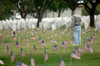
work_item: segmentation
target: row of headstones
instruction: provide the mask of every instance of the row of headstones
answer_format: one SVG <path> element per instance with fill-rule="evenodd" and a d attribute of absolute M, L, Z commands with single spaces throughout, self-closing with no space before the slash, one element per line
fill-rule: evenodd
<path fill-rule="evenodd" d="M 23 29 L 25 30 L 34 28 L 35 27 L 37 23 L 37 19 L 21 19 L 17 20 L 17 19 L 12 20 L 10 19 L 11 20 L 7 20 L 3 21 L 5 20 L 0 21 L 0 30 L 3 30 L 3 28 L 7 30 L 10 28 L 11 28 L 11 29 L 16 31 L 18 28 L 18 30 Z M 70 18 L 66 17 L 62 17 L 58 18 L 43 18 L 41 22 L 39 24 L 39 28 L 43 29 L 41 28 L 46 29 L 50 29 L 50 28 L 54 30 L 59 29 L 57 28 L 61 28 L 60 27 L 65 25 L 66 27 L 66 29 L 70 27 L 71 27 L 71 16 Z M 89 16 L 83 16 L 81 17 L 82 21 L 82 24 L 84 24 L 85 29 L 88 29 L 90 21 L 90 20 Z M 95 16 L 95 20 L 97 21 L 96 25 L 96 29 L 100 28 L 100 21 L 99 23 L 100 19 L 100 15 L 96 15 L 98 16 Z"/>

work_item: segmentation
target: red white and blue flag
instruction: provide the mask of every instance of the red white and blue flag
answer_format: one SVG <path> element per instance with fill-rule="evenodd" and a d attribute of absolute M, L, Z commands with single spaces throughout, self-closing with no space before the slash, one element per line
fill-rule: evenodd
<path fill-rule="evenodd" d="M 27 66 L 27 65 L 19 61 L 17 61 L 16 64 L 16 66 Z"/>
<path fill-rule="evenodd" d="M 48 59 L 48 54 L 46 52 L 46 48 L 45 51 L 45 61 L 49 60 Z"/>
<path fill-rule="evenodd" d="M 17 40 L 16 45 L 17 48 L 21 47 L 21 46 L 18 42 Z"/>
<path fill-rule="evenodd" d="M 36 53 L 37 49 L 36 46 L 34 44 L 34 50 Z"/>
<path fill-rule="evenodd" d="M 65 66 L 65 64 L 61 56 L 60 58 L 60 66 Z"/>
<path fill-rule="evenodd" d="M 11 54 L 10 53 L 9 47 L 7 45 L 7 55 Z"/>
<path fill-rule="evenodd" d="M 11 52 L 11 62 L 14 62 L 15 57 L 12 51 Z"/>
<path fill-rule="evenodd" d="M 25 56 L 24 52 L 21 47 L 21 56 Z"/>

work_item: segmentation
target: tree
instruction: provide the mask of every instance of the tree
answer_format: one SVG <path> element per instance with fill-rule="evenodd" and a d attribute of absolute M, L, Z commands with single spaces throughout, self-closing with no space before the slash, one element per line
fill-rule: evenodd
<path fill-rule="evenodd" d="M 64 0 L 71 10 L 75 10 L 76 8 L 79 4 L 77 2 L 80 0 Z"/>
<path fill-rule="evenodd" d="M 20 13 L 21 17 L 25 19 L 27 15 L 27 14 L 31 13 L 30 12 L 33 8 L 32 7 L 33 1 L 31 0 L 10 0 L 11 2 L 15 4 L 17 8 L 19 13 Z"/>
<path fill-rule="evenodd" d="M 100 0 L 82 0 L 85 2 L 81 4 L 85 5 L 84 6 L 86 10 L 90 17 L 90 26 L 93 27 L 95 26 L 94 21 L 94 14 L 97 6 L 100 2 Z M 88 4 L 88 3 L 91 5 L 90 7 Z"/>
<path fill-rule="evenodd" d="M 48 3 L 52 3 L 54 1 L 52 0 L 34 0 L 34 8 L 35 8 L 38 20 L 37 23 L 37 27 L 39 27 L 39 23 L 40 23 L 43 17 L 44 12 L 47 10 L 47 5 Z"/>
<path fill-rule="evenodd" d="M 64 0 L 54 0 L 52 4 L 51 2 L 52 5 L 50 6 L 48 3 L 48 9 L 51 11 L 58 13 L 58 17 L 60 17 L 63 12 L 68 8 Z"/>
<path fill-rule="evenodd" d="M 8 0 L 0 0 L 0 20 L 3 20 L 9 18 L 12 14 L 11 10 L 16 9 L 15 5 L 13 4 Z M 10 5 L 8 4 L 12 4 L 12 6 Z"/>
<path fill-rule="evenodd" d="M 97 6 L 100 2 L 100 0 L 74 0 L 68 1 L 70 0 L 65 0 L 66 2 L 67 4 L 68 2 L 68 6 L 69 5 L 71 9 L 75 9 L 76 6 L 80 4 L 82 4 L 85 8 L 85 9 L 89 15 L 90 17 L 90 26 L 93 27 L 95 26 L 94 21 L 94 16 L 95 10 Z M 83 1 L 83 3 L 76 3 L 79 1 Z M 74 4 L 71 4 L 72 3 Z M 74 8 L 74 6 L 75 6 L 75 7 Z"/>

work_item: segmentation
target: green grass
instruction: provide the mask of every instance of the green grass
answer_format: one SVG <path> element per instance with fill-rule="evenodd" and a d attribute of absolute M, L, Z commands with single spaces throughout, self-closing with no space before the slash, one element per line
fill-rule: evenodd
<path fill-rule="evenodd" d="M 7 37 L 7 35 L 6 31 L 2 30 L 1 32 L 4 38 L 3 44 L 6 40 L 7 43 L 9 43 L 10 47 L 9 47 L 11 52 L 12 49 L 12 51 L 15 56 L 15 61 L 12 63 L 11 62 L 11 58 L 10 54 L 8 57 L 7 54 L 7 49 L 4 45 L 4 43 L 3 45 L 1 39 L 0 42 L 0 58 L 3 62 L 4 60 L 5 65 L 0 65 L 1 66 L 11 66 L 11 63 L 12 65 L 13 66 L 17 65 L 16 64 L 17 59 L 18 60 L 28 65 L 29 66 L 31 66 L 30 58 L 30 54 L 32 54 L 32 56 L 35 60 L 36 64 L 36 66 L 59 66 L 60 64 L 60 57 L 61 55 L 63 59 L 66 65 L 66 66 L 70 66 L 70 62 L 71 50 L 75 49 L 74 48 L 71 44 L 70 41 L 73 36 L 73 34 L 70 29 L 69 30 L 71 32 L 71 35 L 67 37 L 66 38 L 66 33 L 68 30 L 67 31 L 66 29 L 64 36 L 63 34 L 61 39 L 59 38 L 61 34 L 62 29 L 60 29 L 53 31 L 53 32 L 49 30 L 48 30 L 46 35 L 45 32 L 43 36 L 42 37 L 42 33 L 41 35 L 37 29 L 38 34 L 38 38 L 37 38 L 34 40 L 29 40 L 29 47 L 27 47 L 25 42 L 24 39 L 26 35 L 26 31 L 25 33 L 22 29 L 21 32 L 17 32 L 17 40 L 13 40 L 13 38 L 11 36 Z M 93 39 L 94 44 L 91 47 L 93 48 L 93 52 L 92 54 L 85 50 L 84 51 L 84 52 L 81 56 L 81 60 L 72 59 L 72 63 L 71 66 L 100 66 L 100 34 L 99 32 L 95 32 L 96 36 L 96 39 Z M 54 36 L 55 32 L 57 33 L 57 37 L 55 37 L 52 39 L 58 41 L 58 44 L 57 44 L 60 48 L 60 50 L 54 50 L 54 44 L 51 44 L 49 39 L 47 39 L 47 35 L 50 36 L 52 33 Z M 90 31 L 85 34 L 82 33 L 82 45 L 78 46 L 79 47 L 84 49 L 83 40 L 84 41 L 87 43 L 88 43 L 88 39 L 87 41 L 86 38 L 91 36 L 92 34 L 93 36 L 94 29 L 91 29 Z M 46 64 L 45 65 L 44 58 L 44 46 L 42 46 L 40 42 L 39 44 L 38 41 L 41 36 L 42 38 L 45 42 L 46 44 L 46 48 L 45 46 L 48 55 L 49 57 L 49 59 L 48 59 Z M 25 57 L 21 57 L 21 53 L 20 48 L 16 48 L 15 43 L 16 45 L 16 41 L 18 41 L 22 46 L 23 50 L 25 54 Z M 62 41 L 64 41 L 67 40 L 68 42 L 67 47 L 66 49 L 62 47 Z M 27 30 L 28 34 L 27 38 L 30 39 L 31 34 L 31 30 Z M 33 45 L 36 45 L 37 49 L 37 52 L 34 52 L 34 48 Z M 20 34 L 21 38 L 21 40 L 18 40 L 18 34 Z M 34 36 L 35 34 L 35 30 L 33 35 Z M 83 28 L 82 31 L 84 31 Z M 11 33 L 10 30 L 9 33 Z M 23 37 L 22 35 L 23 32 Z M 44 32 L 43 30 L 42 32 Z"/>

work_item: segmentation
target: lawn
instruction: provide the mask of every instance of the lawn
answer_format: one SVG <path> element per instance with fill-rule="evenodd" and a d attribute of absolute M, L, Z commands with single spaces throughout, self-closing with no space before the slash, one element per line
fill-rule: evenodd
<path fill-rule="evenodd" d="M 36 65 L 37 66 L 60 66 L 60 56 L 62 56 L 63 62 L 64 60 L 66 66 L 70 66 L 71 51 L 75 49 L 74 48 L 70 42 L 73 37 L 73 33 L 70 29 L 66 30 L 65 30 L 64 34 L 61 34 L 62 29 L 58 29 L 54 31 L 49 30 L 45 31 L 41 30 L 42 31 L 37 30 L 33 31 L 33 36 L 35 37 L 37 31 L 38 38 L 34 39 L 36 40 L 31 40 L 30 38 L 32 35 L 32 30 L 28 30 L 24 32 L 22 29 L 20 32 L 16 32 L 16 36 L 17 40 L 12 40 L 14 39 L 10 36 L 11 34 L 11 30 L 9 30 L 9 36 L 7 36 L 7 32 L 4 30 L 1 31 L 1 34 L 3 35 L 4 41 L 3 39 L 3 43 L 2 45 L 2 40 L 0 40 L 0 59 L 5 63 L 4 65 L 0 65 L 1 66 L 14 66 L 16 65 L 16 61 L 19 61 L 24 63 L 28 65 L 29 66 L 31 66 L 31 54 L 35 61 Z M 97 32 L 95 32 L 96 38 L 97 39 L 93 39 L 93 45 L 91 46 L 93 50 L 93 53 L 91 53 L 86 50 L 85 49 L 82 55 L 81 53 L 81 59 L 79 60 L 73 58 L 72 57 L 71 66 L 100 66 L 100 32 L 95 31 Z M 84 49 L 84 44 L 83 42 L 85 41 L 87 45 L 88 41 L 86 38 L 91 36 L 92 35 L 93 37 L 94 30 L 93 28 L 88 31 L 88 32 L 84 34 L 82 32 L 82 44 L 77 47 Z M 10 51 L 12 51 L 15 56 L 15 61 L 11 63 L 11 55 L 7 55 L 7 48 L 5 46 L 5 41 L 10 45 L 9 47 Z M 53 36 L 52 40 L 56 40 L 58 43 L 59 44 L 51 43 L 49 38 L 48 40 L 47 37 L 47 36 L 51 37 L 51 34 L 53 34 Z M 45 65 L 44 56 L 44 48 L 45 48 L 48 55 L 48 59 Z M 42 40 L 46 43 L 46 47 L 45 47 L 40 44 L 43 44 L 38 42 L 38 41 L 41 36 Z M 66 40 L 68 41 L 67 48 L 63 48 L 62 45 L 62 41 L 64 42 Z M 25 40 L 24 42 L 25 37 L 29 39 L 29 46 L 27 47 Z M 16 47 L 16 41 L 18 41 L 21 46 L 22 44 L 21 48 L 19 48 Z M 60 47 L 60 49 L 58 50 L 54 50 L 54 44 Z M 25 55 L 23 58 L 21 55 L 21 49 L 22 47 L 23 51 L 24 51 Z M 70 35 L 66 37 L 66 32 L 70 31 Z M 37 52 L 34 52 L 34 45 L 36 46 L 37 50 Z M 55 36 L 55 31 L 57 34 L 56 38 Z M 20 41 L 19 38 L 19 34 L 20 36 Z M 42 33 L 43 31 L 43 35 L 42 37 Z M 84 31 L 84 29 L 81 30 Z M 62 36 L 62 38 L 59 37 Z M 27 36 L 26 34 L 27 32 Z M 46 32 L 48 33 L 45 33 Z"/>

